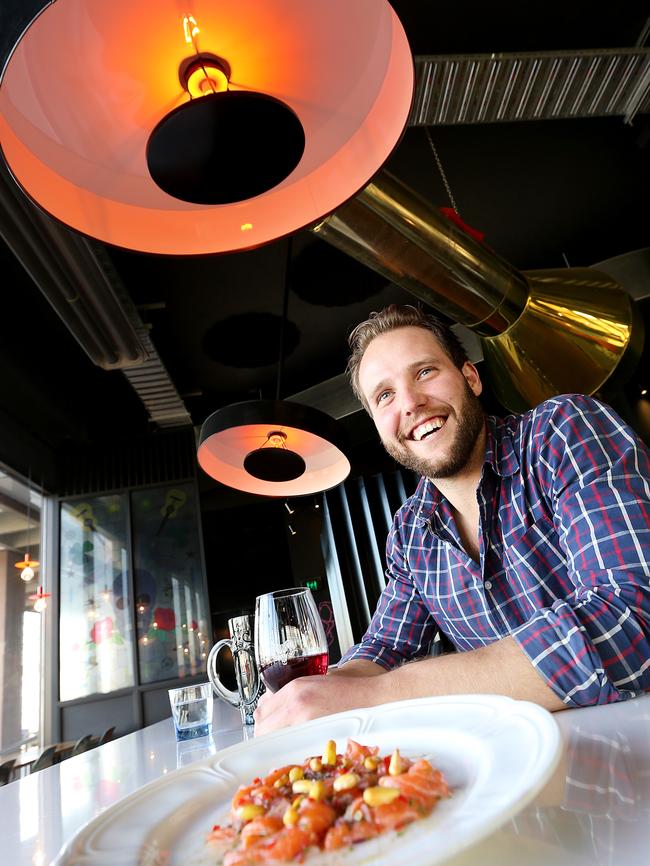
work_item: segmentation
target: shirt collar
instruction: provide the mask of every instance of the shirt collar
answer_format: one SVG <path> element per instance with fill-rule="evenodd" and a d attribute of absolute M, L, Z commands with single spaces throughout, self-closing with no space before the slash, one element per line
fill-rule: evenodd
<path fill-rule="evenodd" d="M 486 416 L 486 444 L 484 466 L 489 465 L 496 474 L 502 477 L 511 477 L 519 471 L 520 465 L 519 459 L 514 446 L 512 434 L 508 422 L 512 420 L 513 416 L 506 419 L 502 419 L 491 416 Z M 443 499 L 442 495 L 429 478 L 421 477 L 415 492 L 407 505 L 413 513 L 417 521 L 422 525 L 430 520 Z"/>

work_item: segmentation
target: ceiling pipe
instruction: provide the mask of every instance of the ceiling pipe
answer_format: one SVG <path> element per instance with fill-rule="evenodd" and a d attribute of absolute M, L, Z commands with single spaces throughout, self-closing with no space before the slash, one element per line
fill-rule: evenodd
<path fill-rule="evenodd" d="M 471 237 L 395 177 L 383 171 L 361 193 L 312 228 L 315 234 L 412 293 L 416 298 L 479 335 L 492 386 L 500 402 L 510 411 L 523 411 L 556 394 L 570 392 L 594 394 L 610 383 L 615 373 L 623 377 L 637 365 L 643 345 L 643 322 L 633 303 L 614 279 L 596 270 L 581 267 L 521 273 L 484 244 Z"/>

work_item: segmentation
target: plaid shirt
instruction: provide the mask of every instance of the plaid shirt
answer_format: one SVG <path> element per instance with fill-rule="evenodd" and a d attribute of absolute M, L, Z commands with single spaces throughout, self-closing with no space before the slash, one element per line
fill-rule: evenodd
<path fill-rule="evenodd" d="M 547 401 L 523 415 L 488 419 L 485 461 L 477 493 L 480 515 L 480 563 L 476 563 L 464 550 L 448 503 L 428 478 L 422 478 L 413 496 L 397 512 L 387 543 L 387 584 L 362 643 L 348 651 L 342 660 L 371 659 L 388 669 L 429 653 L 437 630 L 444 632 L 459 651 L 473 650 L 511 634 L 551 689 L 570 707 L 628 699 L 650 688 L 650 455 L 646 447 L 609 407 L 582 395 L 565 395 Z"/>

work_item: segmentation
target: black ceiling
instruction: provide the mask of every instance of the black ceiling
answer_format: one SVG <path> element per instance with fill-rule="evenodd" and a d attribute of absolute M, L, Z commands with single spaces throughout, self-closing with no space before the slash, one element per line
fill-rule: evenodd
<path fill-rule="evenodd" d="M 650 172 L 648 116 L 638 116 L 627 126 L 621 117 L 432 127 L 431 131 L 463 219 L 485 233 L 487 244 L 521 269 L 587 265 L 648 245 Z M 148 255 L 110 248 L 109 254 L 195 424 L 223 404 L 257 396 L 274 397 L 287 243 L 286 239 L 249 252 L 191 258 Z M 61 450 L 154 432 L 140 401 L 120 371 L 104 371 L 90 362 L 6 244 L 0 243 L 3 309 L 0 349 L 0 459 L 25 472 L 38 452 L 54 460 Z M 426 0 L 393 0 L 416 55 L 634 46 L 646 24 L 647 4 L 546 3 L 437 4 Z M 283 396 L 290 395 L 341 373 L 345 365 L 347 332 L 370 311 L 394 300 L 410 301 L 410 296 L 304 231 L 293 237 Z M 450 204 L 422 127 L 408 129 L 386 167 L 438 207 Z M 41 3 L 4 0 L 0 20 L 2 59 Z M 349 421 L 354 435 L 367 436 L 367 426 Z"/>

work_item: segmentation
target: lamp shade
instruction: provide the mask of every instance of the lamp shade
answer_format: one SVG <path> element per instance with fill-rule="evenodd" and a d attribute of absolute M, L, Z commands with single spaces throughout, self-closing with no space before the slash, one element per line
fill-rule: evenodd
<path fill-rule="evenodd" d="M 213 413 L 202 425 L 199 438 L 198 461 L 204 472 L 226 485 L 249 493 L 277 497 L 290 497 L 311 494 L 330 489 L 343 481 L 350 472 L 350 463 L 346 454 L 347 446 L 340 425 L 329 416 L 316 409 L 287 401 L 258 400 L 232 404 Z"/>
<path fill-rule="evenodd" d="M 0 144 L 13 176 L 31 198 L 47 212 L 78 231 L 117 246 L 154 253 L 197 254 L 246 249 L 258 246 L 320 220 L 364 187 L 389 156 L 405 128 L 412 97 L 414 76 L 411 52 L 402 25 L 387 0 L 190 0 L 181 7 L 175 0 L 61 0 L 47 5 L 29 26 L 13 50 L 0 82 Z M 284 106 L 287 129 L 295 116 L 297 133 L 289 129 L 298 163 L 270 176 L 276 185 L 265 191 L 253 185 L 242 200 L 221 203 L 214 176 L 211 191 L 191 186 L 191 201 L 172 195 L 153 180 L 148 161 L 148 146 L 153 130 L 168 132 L 164 120 L 191 99 L 178 74 L 194 53 L 218 55 L 229 70 L 229 92 L 258 94 Z M 255 124 L 252 152 L 266 153 L 274 124 Z M 189 45 L 184 36 L 183 16 L 196 20 L 198 33 Z M 213 98 L 214 103 L 238 107 L 238 102 Z M 230 167 L 226 158 L 221 169 L 227 178 Z M 300 153 L 300 130 L 304 131 L 304 152 Z"/>

